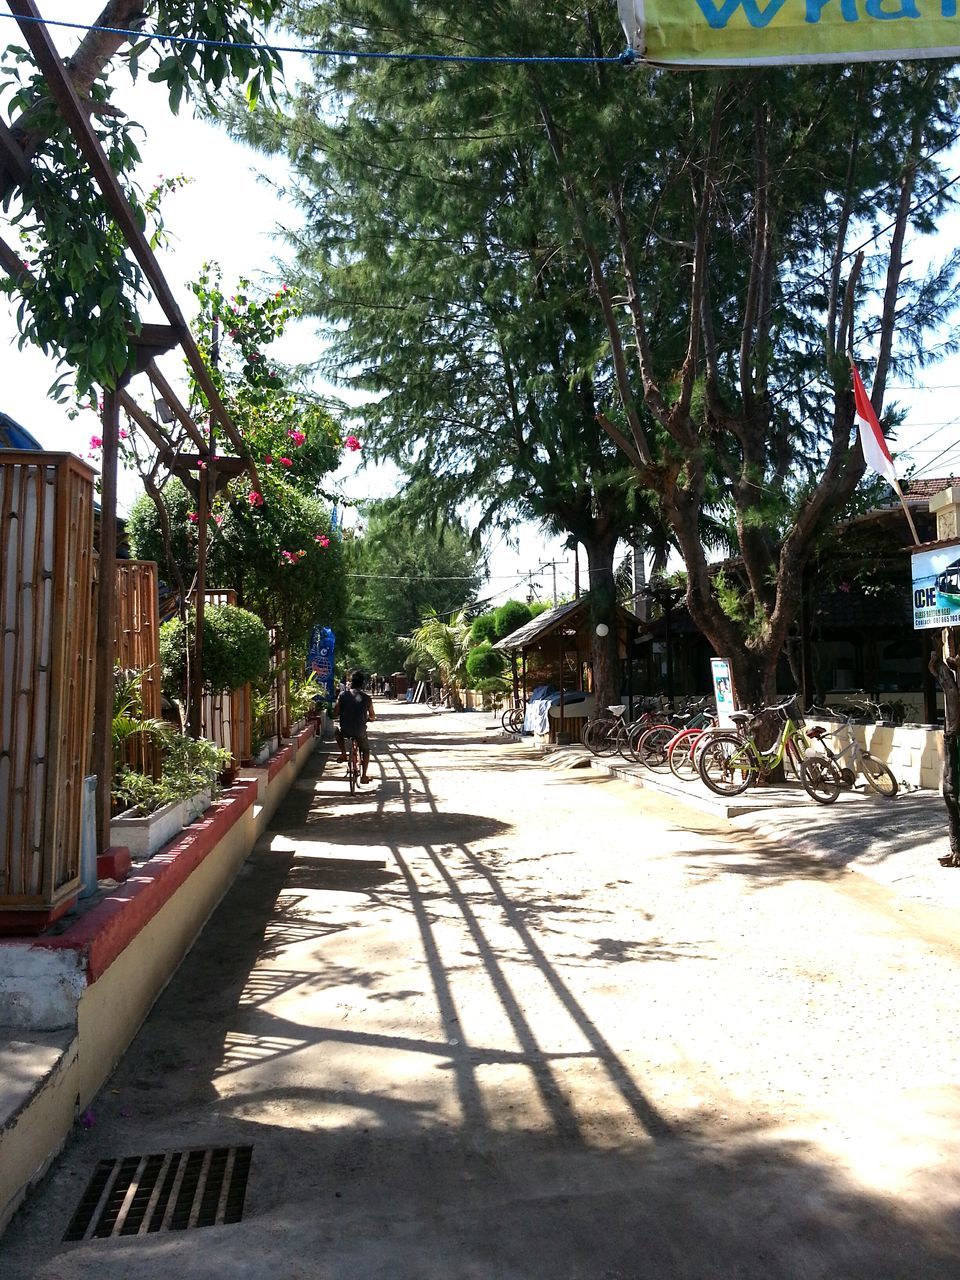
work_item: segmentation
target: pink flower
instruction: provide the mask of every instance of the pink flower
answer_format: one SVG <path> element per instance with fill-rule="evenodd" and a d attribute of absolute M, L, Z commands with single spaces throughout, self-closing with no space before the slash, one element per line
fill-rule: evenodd
<path fill-rule="evenodd" d="M 252 507 L 261 507 L 264 502 L 263 494 L 255 490 L 251 490 L 248 496 L 248 500 Z"/>
<path fill-rule="evenodd" d="M 360 441 L 353 435 L 348 435 L 344 441 L 344 446 L 351 451 L 359 451 L 361 447 Z"/>
<path fill-rule="evenodd" d="M 305 443 L 306 437 L 304 432 L 292 429 L 288 430 L 287 434 L 295 446 L 300 447 Z"/>
<path fill-rule="evenodd" d="M 265 464 L 272 464 L 273 458 L 271 454 L 267 454 L 264 458 Z"/>
<path fill-rule="evenodd" d="M 214 520 L 217 526 L 221 526 L 224 518 L 222 514 L 218 514 L 214 516 Z"/>
<path fill-rule="evenodd" d="M 323 548 L 327 548 L 330 544 L 330 540 L 328 536 L 321 534 L 315 535 L 315 541 Z"/>
<path fill-rule="evenodd" d="M 103 442 L 102 437 L 93 434 L 90 438 L 89 446 L 91 450 L 98 450 L 102 448 Z"/>
<path fill-rule="evenodd" d="M 198 513 L 194 511 L 187 512 L 187 519 L 190 523 L 194 524 L 198 524 L 199 518 Z"/>
<path fill-rule="evenodd" d="M 287 550 L 281 550 L 281 561 L 290 564 L 295 564 L 298 559 L 298 554 Z"/>
<path fill-rule="evenodd" d="M 118 432 L 118 436 L 120 440 L 124 440 L 128 438 L 128 433 L 125 429 L 121 428 Z"/>
<path fill-rule="evenodd" d="M 293 465 L 291 460 L 287 457 L 280 457 L 278 460 L 280 465 L 284 466 L 285 468 L 289 468 Z"/>

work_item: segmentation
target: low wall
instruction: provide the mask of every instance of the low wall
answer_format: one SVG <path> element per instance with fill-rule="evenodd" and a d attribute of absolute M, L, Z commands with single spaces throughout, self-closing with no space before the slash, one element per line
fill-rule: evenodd
<path fill-rule="evenodd" d="M 880 724 L 855 724 L 850 726 L 859 744 L 888 765 L 899 782 L 913 788 L 937 789 L 940 785 L 941 772 L 942 730 L 923 726 L 892 726 Z M 837 723 L 829 720 L 816 721 L 806 717 L 807 728 L 819 723 L 831 733 L 837 729 Z M 836 743 L 831 739 L 831 748 L 836 749 Z"/>
<path fill-rule="evenodd" d="M 89 911 L 56 934 L 27 939 L 0 939 L 0 1027 L 7 1054 L 34 1065 L 30 1071 L 21 1070 L 22 1085 L 0 1094 L 0 1230 L 62 1146 L 72 1126 L 106 1080 L 252 850 L 258 836 L 314 748 L 312 725 L 289 744 L 261 799 L 258 778 L 242 778 L 198 821 Z"/>

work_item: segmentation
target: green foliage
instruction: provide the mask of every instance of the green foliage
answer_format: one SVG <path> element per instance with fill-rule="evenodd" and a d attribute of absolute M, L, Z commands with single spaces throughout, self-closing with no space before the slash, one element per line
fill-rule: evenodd
<path fill-rule="evenodd" d="M 244 609 L 229 605 L 207 606 L 204 610 L 203 643 L 204 687 L 213 692 L 224 692 L 239 688 L 249 681 L 255 681 L 267 671 L 270 653 L 267 630 L 258 617 Z M 170 696 L 185 697 L 188 666 L 195 630 L 195 615 L 191 612 L 187 623 L 178 618 L 164 624 L 160 632 L 160 651 L 163 670 L 163 687 Z"/>
<path fill-rule="evenodd" d="M 462 610 L 448 622 L 434 614 L 429 614 L 411 636 L 412 654 L 426 671 L 437 671 L 443 684 L 450 690 L 455 710 L 463 709 L 460 694 L 465 682 L 467 657 L 470 651 L 470 625 Z"/>
<path fill-rule="evenodd" d="M 471 641 L 478 645 L 486 642 L 491 643 L 497 639 L 496 620 L 496 611 L 492 611 L 479 615 L 471 623 Z"/>
<path fill-rule="evenodd" d="M 509 600 L 495 611 L 496 629 L 496 639 L 501 640 L 530 621 L 534 615 L 531 606 L 517 600 Z"/>
<path fill-rule="evenodd" d="M 388 673 L 400 670 L 409 646 L 405 639 L 430 612 L 449 617 L 474 597 L 480 581 L 479 557 L 462 526 L 456 520 L 439 525 L 417 515 L 406 502 L 393 500 L 368 504 L 364 509 L 364 533 L 348 547 L 349 572 L 360 575 L 350 580 L 356 585 L 350 625 L 353 637 L 348 647 L 349 660 L 366 670 Z"/>
<path fill-rule="evenodd" d="M 466 659 L 466 670 L 471 682 L 475 687 L 484 681 L 495 679 L 502 675 L 506 664 L 502 654 L 494 650 L 488 641 L 471 648 Z"/>
<path fill-rule="evenodd" d="M 203 792 L 210 792 L 213 798 L 218 792 L 218 776 L 231 764 L 231 754 L 205 739 L 195 739 L 175 734 L 165 743 L 160 780 L 156 780 L 131 768 L 125 768 L 118 773 L 114 781 L 112 796 L 115 805 L 147 815 L 170 803 L 191 798 Z"/>
<path fill-rule="evenodd" d="M 291 719 L 295 721 L 302 719 L 313 709 L 316 699 L 324 696 L 325 687 L 318 679 L 314 672 L 310 672 L 304 679 L 291 682 L 290 695 L 290 711 Z"/>
<path fill-rule="evenodd" d="M 175 730 L 169 723 L 161 719 L 143 716 L 142 685 L 144 670 L 136 668 L 125 669 L 114 667 L 114 691 L 112 725 L 112 740 L 115 752 L 130 739 L 139 735 L 145 736 L 162 745 L 169 742 Z"/>
<path fill-rule="evenodd" d="M 289 647 L 305 645 L 313 625 L 319 618 L 339 631 L 347 609 L 343 543 L 332 533 L 327 504 L 298 490 L 280 477 L 265 476 L 262 481 L 264 501 L 256 510 L 238 494 L 218 497 L 209 530 L 208 581 L 224 588 L 233 588 L 244 605 L 278 628 L 281 638 Z M 196 570 L 195 502 L 179 480 L 170 480 L 163 489 L 163 500 L 171 532 L 171 552 L 184 580 L 189 581 Z M 136 501 L 127 520 L 133 554 L 140 558 L 157 560 L 162 567 L 166 562 L 160 519 L 153 501 L 145 495 Z"/>

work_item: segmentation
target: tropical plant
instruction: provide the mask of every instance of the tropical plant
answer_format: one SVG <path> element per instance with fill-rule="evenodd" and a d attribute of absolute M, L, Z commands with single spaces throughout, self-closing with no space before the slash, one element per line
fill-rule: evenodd
<path fill-rule="evenodd" d="M 450 692 L 451 700 L 455 710 L 463 710 L 461 692 L 466 680 L 466 663 L 470 648 L 470 624 L 462 610 L 453 616 L 449 622 L 445 621 L 437 614 L 429 614 L 411 636 L 412 656 L 438 673 L 443 684 Z"/>
<path fill-rule="evenodd" d="M 113 781 L 112 796 L 115 809 L 127 809 L 145 817 L 168 804 L 209 792 L 213 799 L 218 793 L 220 774 L 230 765 L 232 758 L 230 752 L 205 739 L 195 739 L 173 733 L 165 743 L 160 777 L 156 779 L 130 767 L 120 770 Z"/>
<path fill-rule="evenodd" d="M 143 715 L 142 682 L 145 671 L 139 668 L 123 668 L 116 666 L 114 672 L 114 694 L 112 724 L 112 739 L 115 753 L 119 752 L 126 742 L 140 735 L 148 737 L 160 744 L 167 744 L 175 733 L 174 727 L 168 721 Z"/>
<path fill-rule="evenodd" d="M 204 685 L 211 692 L 228 692 L 264 675 L 268 669 L 270 652 L 268 632 L 260 619 L 248 611 L 231 605 L 207 606 L 204 612 L 203 641 Z M 160 630 L 160 650 L 163 673 L 163 687 L 170 697 L 186 698 L 188 652 L 192 653 L 195 616 L 191 610 L 187 623 L 178 618 L 163 624 Z"/>

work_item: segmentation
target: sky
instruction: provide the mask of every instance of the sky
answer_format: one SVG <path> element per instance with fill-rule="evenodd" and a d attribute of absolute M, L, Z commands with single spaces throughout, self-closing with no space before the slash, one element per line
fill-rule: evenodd
<path fill-rule="evenodd" d="M 262 156 L 233 141 L 214 126 L 192 118 L 188 106 L 175 118 L 168 111 L 165 92 L 141 76 L 136 85 L 118 89 L 117 104 L 143 125 L 141 185 L 149 188 L 157 177 L 185 174 L 191 182 L 164 202 L 164 216 L 173 244 L 157 256 L 184 313 L 190 318 L 189 281 L 197 276 L 205 259 L 216 258 L 228 284 L 240 276 L 277 282 L 282 246 L 276 240 L 276 227 L 295 224 L 299 216 L 279 193 L 284 177 L 284 161 Z M 926 476 L 960 473 L 960 357 L 933 366 L 908 383 L 894 380 L 887 397 L 907 407 L 908 415 L 896 444 L 900 474 L 911 464 Z M 18 352 L 12 307 L 0 298 L 0 408 L 32 431 L 46 448 L 84 453 L 97 425 L 92 413 L 73 421 L 46 394 L 56 375 L 55 364 L 33 348 Z M 552 598 L 553 569 L 535 572 L 542 562 L 557 562 L 557 594 L 568 597 L 573 591 L 573 556 L 556 541 L 544 540 L 533 527 L 518 524 L 510 539 L 495 535 L 488 549 L 491 577 L 483 595 Z M 365 454 L 348 455 L 337 480 L 348 500 L 390 496 L 396 490 L 397 473 Z M 309 322 L 301 322 L 285 335 L 277 355 L 289 364 L 307 361 L 316 355 L 318 339 Z M 43 0 L 43 16 L 75 22 L 94 21 L 102 7 L 98 0 Z M 913 258 L 915 270 L 932 256 L 944 256 L 960 235 L 960 215 L 945 219 L 938 243 L 908 246 L 907 259 Z M 120 506 L 128 507 L 139 491 L 136 477 L 128 476 L 120 483 Z M 64 54 L 75 46 L 79 33 L 51 28 L 53 38 Z M 0 24 L 0 48 L 20 39 L 15 24 L 7 20 Z M 164 369 L 172 379 L 177 373 L 175 362 Z"/>

